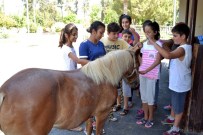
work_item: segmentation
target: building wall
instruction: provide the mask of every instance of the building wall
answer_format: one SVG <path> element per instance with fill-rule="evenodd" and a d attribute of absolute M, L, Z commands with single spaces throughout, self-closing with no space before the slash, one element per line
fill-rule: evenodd
<path fill-rule="evenodd" d="M 202 9 L 203 5 L 203 0 L 198 0 L 197 14 L 196 23 L 196 27 L 195 31 L 196 29 L 195 35 L 203 35 L 203 17 L 202 12 L 203 14 L 203 7 Z"/>
<path fill-rule="evenodd" d="M 203 35 L 203 18 L 202 16 L 203 10 L 202 6 L 203 8 L 203 0 L 198 0 L 197 13 L 196 21 L 195 36 L 199 35 Z M 179 17 L 178 21 L 180 22 L 184 22 L 185 21 L 186 9 L 186 4 L 187 0 L 180 0 L 179 11 Z M 190 5 L 189 3 L 190 9 L 191 11 L 192 1 L 193 0 L 190 0 Z M 189 18 L 190 19 L 190 11 L 189 12 L 189 16 L 188 20 Z M 190 25 L 190 21 L 191 20 L 189 20 L 189 23 Z"/>

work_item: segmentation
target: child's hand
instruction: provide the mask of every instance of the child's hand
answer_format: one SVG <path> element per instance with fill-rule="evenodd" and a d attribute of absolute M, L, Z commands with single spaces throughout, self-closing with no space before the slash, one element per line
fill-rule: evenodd
<path fill-rule="evenodd" d="M 129 31 L 133 34 L 137 33 L 136 32 L 134 28 L 129 28 Z"/>
<path fill-rule="evenodd" d="M 143 47 L 142 43 L 140 42 L 139 42 L 133 46 L 132 49 L 134 52 L 135 52 Z"/>
<path fill-rule="evenodd" d="M 148 39 L 149 43 L 153 45 L 156 44 L 152 39 L 150 36 L 146 35 L 147 39 Z"/>
<path fill-rule="evenodd" d="M 140 42 L 139 42 L 134 46 L 138 46 L 139 49 L 143 47 L 143 44 Z"/>
<path fill-rule="evenodd" d="M 149 71 L 145 70 L 143 71 L 139 71 L 139 73 L 143 75 L 147 73 Z"/>

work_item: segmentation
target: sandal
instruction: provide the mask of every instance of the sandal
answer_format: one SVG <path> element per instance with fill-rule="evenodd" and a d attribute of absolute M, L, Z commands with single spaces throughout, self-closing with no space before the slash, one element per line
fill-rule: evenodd
<path fill-rule="evenodd" d="M 143 117 L 143 119 L 137 121 L 136 124 L 141 125 L 143 125 L 147 123 L 147 119 L 146 121 Z"/>
<path fill-rule="evenodd" d="M 125 109 L 119 114 L 123 116 L 128 114 L 129 110 Z"/>
<path fill-rule="evenodd" d="M 113 107 L 113 112 L 119 111 L 121 109 L 121 105 L 115 105 L 117 106 Z"/>
<path fill-rule="evenodd" d="M 150 128 L 154 125 L 153 121 L 150 120 L 148 121 L 147 122 L 145 125 L 146 128 Z"/>

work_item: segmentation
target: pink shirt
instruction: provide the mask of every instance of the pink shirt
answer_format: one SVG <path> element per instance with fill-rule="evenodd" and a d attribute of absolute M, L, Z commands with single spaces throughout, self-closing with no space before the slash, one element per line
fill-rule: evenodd
<path fill-rule="evenodd" d="M 143 48 L 141 49 L 142 55 L 142 62 L 140 68 L 139 66 L 139 71 L 143 71 L 147 69 L 149 67 L 154 63 L 156 59 L 156 54 L 157 56 L 158 52 L 154 47 L 153 45 L 148 45 L 147 42 L 149 41 L 147 41 L 143 43 Z M 141 75 L 141 76 L 151 79 L 159 79 L 159 76 L 160 64 L 158 65 L 153 69 L 147 73 L 143 75 Z M 156 43 L 161 46 L 162 46 L 161 43 L 162 42 L 157 41 Z"/>

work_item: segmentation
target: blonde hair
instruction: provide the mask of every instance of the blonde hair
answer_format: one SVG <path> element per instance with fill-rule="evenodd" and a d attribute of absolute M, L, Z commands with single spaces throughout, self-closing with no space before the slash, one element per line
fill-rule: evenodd
<path fill-rule="evenodd" d="M 124 73 L 125 72 L 126 72 L 133 63 L 133 59 L 129 51 L 127 50 L 118 50 L 116 51 L 112 51 L 110 52 L 106 55 L 102 57 L 97 59 L 94 61 L 90 62 L 81 68 L 81 71 L 94 81 L 95 83 L 100 84 L 103 82 L 106 82 L 111 84 L 115 86 L 116 85 L 117 85 L 121 78 Z"/>

